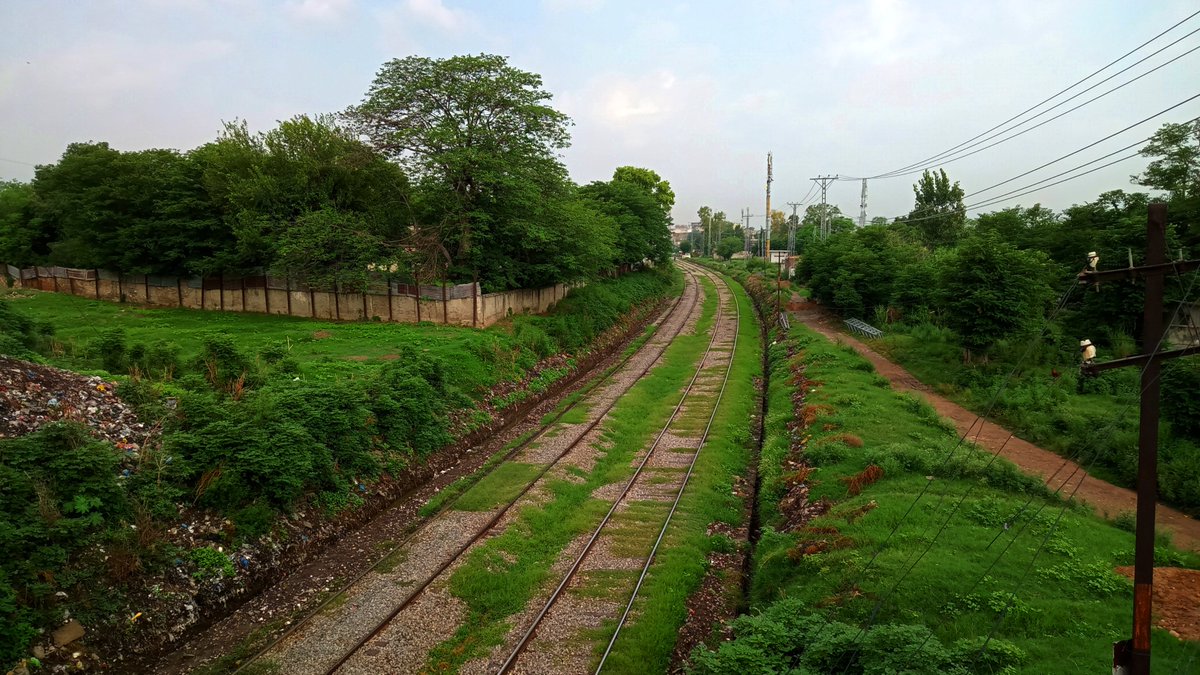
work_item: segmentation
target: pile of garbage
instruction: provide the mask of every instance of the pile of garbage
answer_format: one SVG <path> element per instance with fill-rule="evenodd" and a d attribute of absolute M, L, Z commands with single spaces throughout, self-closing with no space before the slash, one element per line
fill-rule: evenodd
<path fill-rule="evenodd" d="M 138 420 L 132 409 L 115 395 L 116 384 L 94 376 L 87 376 L 0 355 L 0 438 L 14 438 L 33 433 L 45 425 L 58 421 L 75 421 L 90 427 L 95 437 L 112 442 L 117 448 L 136 453 L 147 434 L 146 426 Z"/>

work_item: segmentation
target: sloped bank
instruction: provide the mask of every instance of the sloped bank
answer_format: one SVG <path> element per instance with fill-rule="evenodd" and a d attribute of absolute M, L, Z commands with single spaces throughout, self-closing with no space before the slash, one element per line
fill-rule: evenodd
<path fill-rule="evenodd" d="M 557 343 L 573 352 L 574 357 L 550 356 L 528 371 L 521 382 L 500 385 L 473 408 L 477 413 L 457 418 L 458 440 L 418 462 L 410 462 L 373 480 L 358 481 L 348 489 L 351 504 L 358 502 L 358 508 L 330 509 L 328 504 L 306 502 L 269 526 L 271 534 L 233 547 L 230 519 L 214 511 L 182 505 L 178 518 L 159 523 L 169 547 L 182 552 L 172 565 L 168 557 L 165 569 L 148 569 L 126 584 L 121 604 L 108 603 L 111 609 L 93 608 L 92 616 L 108 616 L 88 622 L 86 637 L 56 655 L 81 651 L 82 664 L 144 671 L 156 653 L 175 649 L 182 635 L 191 634 L 226 615 L 265 588 L 271 587 L 293 570 L 380 513 L 437 485 L 448 483 L 482 464 L 487 455 L 471 450 L 519 422 L 525 414 L 549 403 L 615 354 L 644 327 L 666 300 L 660 299 L 669 286 L 664 284 L 658 294 L 659 300 L 646 303 L 621 316 L 606 311 L 595 317 L 595 303 L 575 311 L 593 310 L 587 318 L 564 316 L 562 312 L 539 322 L 544 332 L 566 336 Z M 610 326 L 588 345 L 569 337 L 588 333 L 568 330 L 567 321 L 590 322 L 591 331 Z M 216 554 L 203 562 L 186 553 L 189 546 Z M 479 410 L 487 411 L 488 421 L 481 424 Z M 52 651 L 49 643 L 37 651 Z"/>
<path fill-rule="evenodd" d="M 958 440 L 953 428 L 918 398 L 898 394 L 857 354 L 799 326 L 770 347 L 769 411 L 760 466 L 762 536 L 755 549 L 748 613 L 726 624 L 723 640 L 693 651 L 690 667 L 692 673 L 823 672 L 1093 672 L 1109 667 L 1112 639 L 1127 632 L 1131 588 L 1112 569 L 1131 560 L 1132 536 L 1055 497 L 1040 483 L 1009 464 Z M 1157 629 L 1153 635 L 1157 665 L 1169 672 L 1183 665 L 1195 650 Z M 1161 564 L 1196 566 L 1200 559 L 1162 546 L 1158 552 Z"/>

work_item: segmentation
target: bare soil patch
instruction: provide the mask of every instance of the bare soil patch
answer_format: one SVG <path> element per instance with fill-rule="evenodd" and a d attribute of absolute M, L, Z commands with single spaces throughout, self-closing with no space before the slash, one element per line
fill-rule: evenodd
<path fill-rule="evenodd" d="M 1185 640 L 1200 640 L 1200 570 L 1169 567 L 1159 567 L 1154 570 L 1152 606 L 1155 625 L 1169 631 L 1174 637 Z M 1116 567 L 1116 572 L 1132 580 L 1134 567 L 1130 566 Z"/>

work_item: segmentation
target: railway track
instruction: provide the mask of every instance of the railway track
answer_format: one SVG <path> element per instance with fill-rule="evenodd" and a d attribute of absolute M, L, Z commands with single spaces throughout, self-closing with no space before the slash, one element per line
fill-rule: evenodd
<path fill-rule="evenodd" d="M 592 658 L 591 650 L 571 646 L 570 637 L 582 628 L 599 629 L 603 620 L 596 608 L 570 607 L 564 597 L 580 571 L 589 568 L 594 571 L 614 566 L 621 570 L 627 562 L 616 560 L 591 561 L 599 550 L 597 546 L 612 524 L 614 515 L 636 503 L 654 500 L 662 491 L 649 488 L 655 477 L 645 470 L 657 452 L 679 453 L 679 446 L 661 448 L 694 394 L 705 396 L 715 395 L 703 427 L 687 462 L 686 471 L 676 485 L 672 485 L 673 498 L 654 540 L 640 565 L 640 572 L 594 672 L 601 672 L 632 609 L 652 564 L 663 542 L 708 436 L 725 391 L 736 352 L 740 310 L 732 293 L 726 284 L 724 296 L 719 296 L 718 314 L 706 352 L 670 416 L 621 492 L 548 598 L 510 650 L 507 659 L 494 671 L 501 675 L 512 672 L 588 672 L 581 660 Z M 728 341 L 728 358 L 716 369 L 721 372 L 715 375 L 711 358 L 721 337 Z M 721 329 L 721 309 L 728 299 L 735 310 Z M 723 280 L 705 270 L 696 270 L 723 285 Z M 709 387 L 698 386 L 702 381 L 712 385 L 714 379 L 719 379 L 715 392 Z M 539 632 L 547 632 L 548 638 L 538 641 Z M 598 604 L 594 598 L 575 602 Z M 577 625 L 582 615 L 586 625 Z"/>
<path fill-rule="evenodd" d="M 687 283 L 683 293 L 657 323 L 663 329 L 584 390 L 584 394 L 511 451 L 482 480 L 516 456 L 542 443 L 560 447 L 523 488 L 503 505 L 484 514 L 470 513 L 463 517 L 452 510 L 464 491 L 395 547 L 367 572 L 350 581 L 313 611 L 238 668 L 237 672 L 252 672 L 273 665 L 288 673 L 334 673 L 398 616 L 420 598 L 426 589 L 477 542 L 495 529 L 538 481 L 596 429 L 619 399 L 660 360 L 668 345 L 682 332 L 696 311 L 701 293 L 695 271 L 687 270 Z M 564 425 L 559 423 L 567 413 L 584 403 L 599 404 L 600 411 L 584 424 Z M 339 620 L 338 609 L 349 604 L 354 611 L 351 620 Z M 559 430 L 552 443 L 546 442 L 553 429 Z M 409 564 L 406 558 L 417 558 L 425 564 Z"/>

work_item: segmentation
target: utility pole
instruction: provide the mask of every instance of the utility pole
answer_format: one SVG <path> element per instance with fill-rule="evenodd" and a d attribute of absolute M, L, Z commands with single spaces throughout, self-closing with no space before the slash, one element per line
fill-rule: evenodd
<path fill-rule="evenodd" d="M 789 224 L 788 245 L 786 262 L 788 266 L 788 276 L 790 281 L 791 275 L 790 259 L 795 251 L 796 241 L 796 232 L 799 222 L 797 210 L 801 203 L 787 202 L 787 205 L 791 207 L 793 212 Z"/>
<path fill-rule="evenodd" d="M 864 227 L 866 223 L 867 207 L 867 179 L 863 177 L 862 182 L 860 208 L 860 213 L 858 225 L 860 228 Z"/>
<path fill-rule="evenodd" d="M 768 151 L 767 158 L 766 197 L 766 209 L 762 248 L 764 258 L 768 258 L 771 221 L 771 184 L 773 181 L 773 169 L 772 154 Z"/>
<path fill-rule="evenodd" d="M 1134 592 L 1132 639 L 1114 643 L 1114 673 L 1128 673 L 1132 675 L 1150 675 L 1152 589 L 1154 561 L 1155 515 L 1157 495 L 1157 455 L 1160 391 L 1159 379 L 1162 361 L 1200 353 L 1200 346 L 1159 352 L 1163 336 L 1163 296 L 1165 275 L 1200 269 L 1200 260 L 1166 261 L 1167 204 L 1157 203 L 1148 206 L 1146 255 L 1144 266 L 1102 271 L 1085 270 L 1077 276 L 1081 284 L 1090 285 L 1106 280 L 1143 278 L 1145 282 L 1143 329 L 1143 354 L 1100 363 L 1083 363 L 1082 374 L 1089 375 L 1116 368 L 1142 366 L 1141 383 L 1135 548 Z"/>
<path fill-rule="evenodd" d="M 838 179 L 837 175 L 831 176 L 819 176 L 811 179 L 819 184 L 821 189 L 821 210 L 820 233 L 820 238 L 823 239 L 827 238 L 829 234 L 829 216 L 827 206 L 827 188 L 828 184 Z"/>
<path fill-rule="evenodd" d="M 744 240 L 745 242 L 744 251 L 748 257 L 750 253 L 751 238 L 749 228 L 749 217 L 747 208 L 743 208 L 741 212 L 741 219 L 744 230 Z"/>

